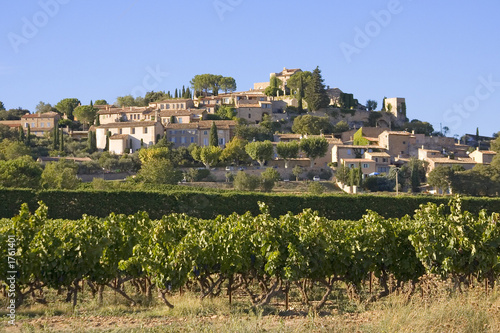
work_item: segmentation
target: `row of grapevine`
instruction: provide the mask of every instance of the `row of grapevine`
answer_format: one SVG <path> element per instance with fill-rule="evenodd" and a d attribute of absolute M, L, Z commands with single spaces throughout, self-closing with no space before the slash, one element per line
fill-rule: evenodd
<path fill-rule="evenodd" d="M 381 296 L 391 293 L 390 278 L 398 285 L 405 283 L 413 285 L 425 274 L 437 274 L 444 278 L 453 278 L 457 284 L 467 283 L 471 276 L 494 283 L 500 272 L 500 226 L 498 213 L 473 215 L 461 210 L 461 198 L 454 198 L 448 206 L 431 204 L 422 205 L 413 217 L 393 218 L 387 219 L 369 210 L 359 221 L 329 220 L 308 209 L 296 215 L 290 213 L 277 218 L 272 217 L 267 206 L 261 203 L 261 214 L 254 216 L 250 214 L 221 216 L 210 221 L 181 214 L 170 214 L 158 220 L 150 219 L 145 212 L 127 216 L 112 214 L 104 218 L 85 216 L 78 220 L 48 219 L 46 206 L 42 203 L 33 215 L 24 204 L 19 215 L 11 219 L 0 219 L 0 251 L 2 258 L 8 258 L 7 238 L 12 235 L 16 242 L 17 299 L 20 304 L 27 295 L 43 294 L 43 288 L 67 289 L 67 300 L 76 303 L 80 283 L 84 280 L 101 301 L 104 287 L 111 288 L 134 303 L 134 297 L 126 293 L 123 285 L 127 282 L 135 286 L 136 290 L 150 297 L 155 290 L 167 306 L 173 306 L 167 298 L 172 292 L 180 290 L 187 285 L 195 285 L 202 298 L 220 295 L 224 283 L 230 291 L 238 289 L 255 305 L 266 305 L 276 296 L 288 292 L 291 285 L 299 290 L 304 303 L 312 305 L 306 281 L 320 284 L 325 295 L 314 303 L 315 308 L 323 307 L 338 280 L 354 288 L 359 287 L 369 274 L 374 274 L 380 283 Z M 7 259 L 0 262 L 0 279 L 6 285 L 8 274 Z"/>

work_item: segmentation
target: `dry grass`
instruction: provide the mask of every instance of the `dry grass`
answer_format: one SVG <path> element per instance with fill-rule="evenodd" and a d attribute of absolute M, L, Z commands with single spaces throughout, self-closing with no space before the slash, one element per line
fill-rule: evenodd
<path fill-rule="evenodd" d="M 425 297 L 415 296 L 408 301 L 405 297 L 394 295 L 373 303 L 346 304 L 349 308 L 332 308 L 320 314 L 308 313 L 296 309 L 302 309 L 299 303 L 291 304 L 296 310 L 278 311 L 283 307 L 251 308 L 248 303 L 238 300 L 230 306 L 225 298 L 201 300 L 193 295 L 176 296 L 172 298 L 175 308 L 171 309 L 159 304 L 145 305 L 130 307 L 119 297 L 115 298 L 112 294 L 105 298 L 105 304 L 100 307 L 89 297 L 81 301 L 74 313 L 71 306 L 58 302 L 49 306 L 33 305 L 18 309 L 17 327 L 8 327 L 4 311 L 0 313 L 4 319 L 0 325 L 0 330 L 11 332 L 201 332 L 393 332 L 500 332 L 500 292 L 498 288 L 487 297 L 482 289 L 476 288 L 461 294 L 450 295 L 446 292 L 436 293 Z"/>

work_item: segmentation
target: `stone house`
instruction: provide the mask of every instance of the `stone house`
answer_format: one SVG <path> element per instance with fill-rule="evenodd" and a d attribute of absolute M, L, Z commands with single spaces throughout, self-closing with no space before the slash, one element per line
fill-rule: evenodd
<path fill-rule="evenodd" d="M 26 132 L 29 125 L 31 134 L 38 136 L 43 136 L 47 133 L 53 131 L 54 128 L 58 123 L 61 118 L 60 114 L 55 112 L 49 112 L 45 113 L 26 114 L 21 117 L 21 126 Z"/>

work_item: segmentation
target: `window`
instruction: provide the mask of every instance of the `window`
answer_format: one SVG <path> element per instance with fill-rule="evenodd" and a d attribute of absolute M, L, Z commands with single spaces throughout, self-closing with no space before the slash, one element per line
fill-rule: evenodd
<path fill-rule="evenodd" d="M 193 137 L 191 137 L 191 141 L 189 142 L 194 143 L 195 142 L 195 138 Z"/>
<path fill-rule="evenodd" d="M 355 165 L 351 163 L 349 166 L 350 168 L 354 168 L 355 166 Z"/>
<path fill-rule="evenodd" d="M 249 118 L 251 118 L 251 114 L 249 112 L 248 117 Z"/>
<path fill-rule="evenodd" d="M 208 138 L 204 138 L 204 146 L 208 146 Z"/>
<path fill-rule="evenodd" d="M 224 138 L 220 138 L 219 141 L 219 145 L 224 145 L 225 144 L 224 140 L 225 142 Z"/>
<path fill-rule="evenodd" d="M 387 159 L 385 158 L 383 158 L 383 162 L 387 162 Z"/>
<path fill-rule="evenodd" d="M 404 141 L 401 143 L 406 144 L 406 142 Z"/>
<path fill-rule="evenodd" d="M 182 136 L 181 139 L 181 143 L 184 144 L 186 143 L 186 137 Z"/>
<path fill-rule="evenodd" d="M 177 118 L 177 122 L 179 123 L 183 123 L 183 119 L 181 118 Z"/>
<path fill-rule="evenodd" d="M 131 128 L 131 134 L 135 134 L 135 128 Z"/>
<path fill-rule="evenodd" d="M 347 149 L 347 155 L 351 155 L 352 153 L 351 149 Z"/>
<path fill-rule="evenodd" d="M 26 128 L 30 125 L 28 123 L 25 123 L 25 128 Z"/>
<path fill-rule="evenodd" d="M 119 131 L 119 134 L 122 134 L 122 129 L 120 127 Z"/>
<path fill-rule="evenodd" d="M 207 135 L 208 133 L 208 131 L 204 131 L 204 135 Z"/>
<path fill-rule="evenodd" d="M 148 128 L 146 127 L 143 128 L 143 133 L 146 134 L 148 133 Z"/>
<path fill-rule="evenodd" d="M 44 127 L 44 123 L 42 121 L 41 126 L 42 127 Z"/>
<path fill-rule="evenodd" d="M 164 109 L 165 107 L 164 103 L 163 105 L 162 103 L 160 106 L 160 109 Z"/>
<path fill-rule="evenodd" d="M 35 123 L 33 121 L 31 124 L 31 127 L 35 127 Z"/>
<path fill-rule="evenodd" d="M 378 163 L 378 158 L 375 158 L 375 162 Z"/>
<path fill-rule="evenodd" d="M 367 168 L 369 168 L 369 164 L 365 163 L 364 163 L 362 167 L 366 169 Z"/>

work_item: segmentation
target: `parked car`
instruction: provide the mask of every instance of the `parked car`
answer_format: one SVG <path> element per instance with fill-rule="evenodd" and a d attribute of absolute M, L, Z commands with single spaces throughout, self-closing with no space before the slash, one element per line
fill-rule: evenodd
<path fill-rule="evenodd" d="M 320 181 L 321 180 L 319 176 L 314 176 L 313 179 L 313 181 Z"/>
<path fill-rule="evenodd" d="M 235 169 L 231 166 L 226 166 L 225 170 L 228 171 L 232 171 Z"/>

